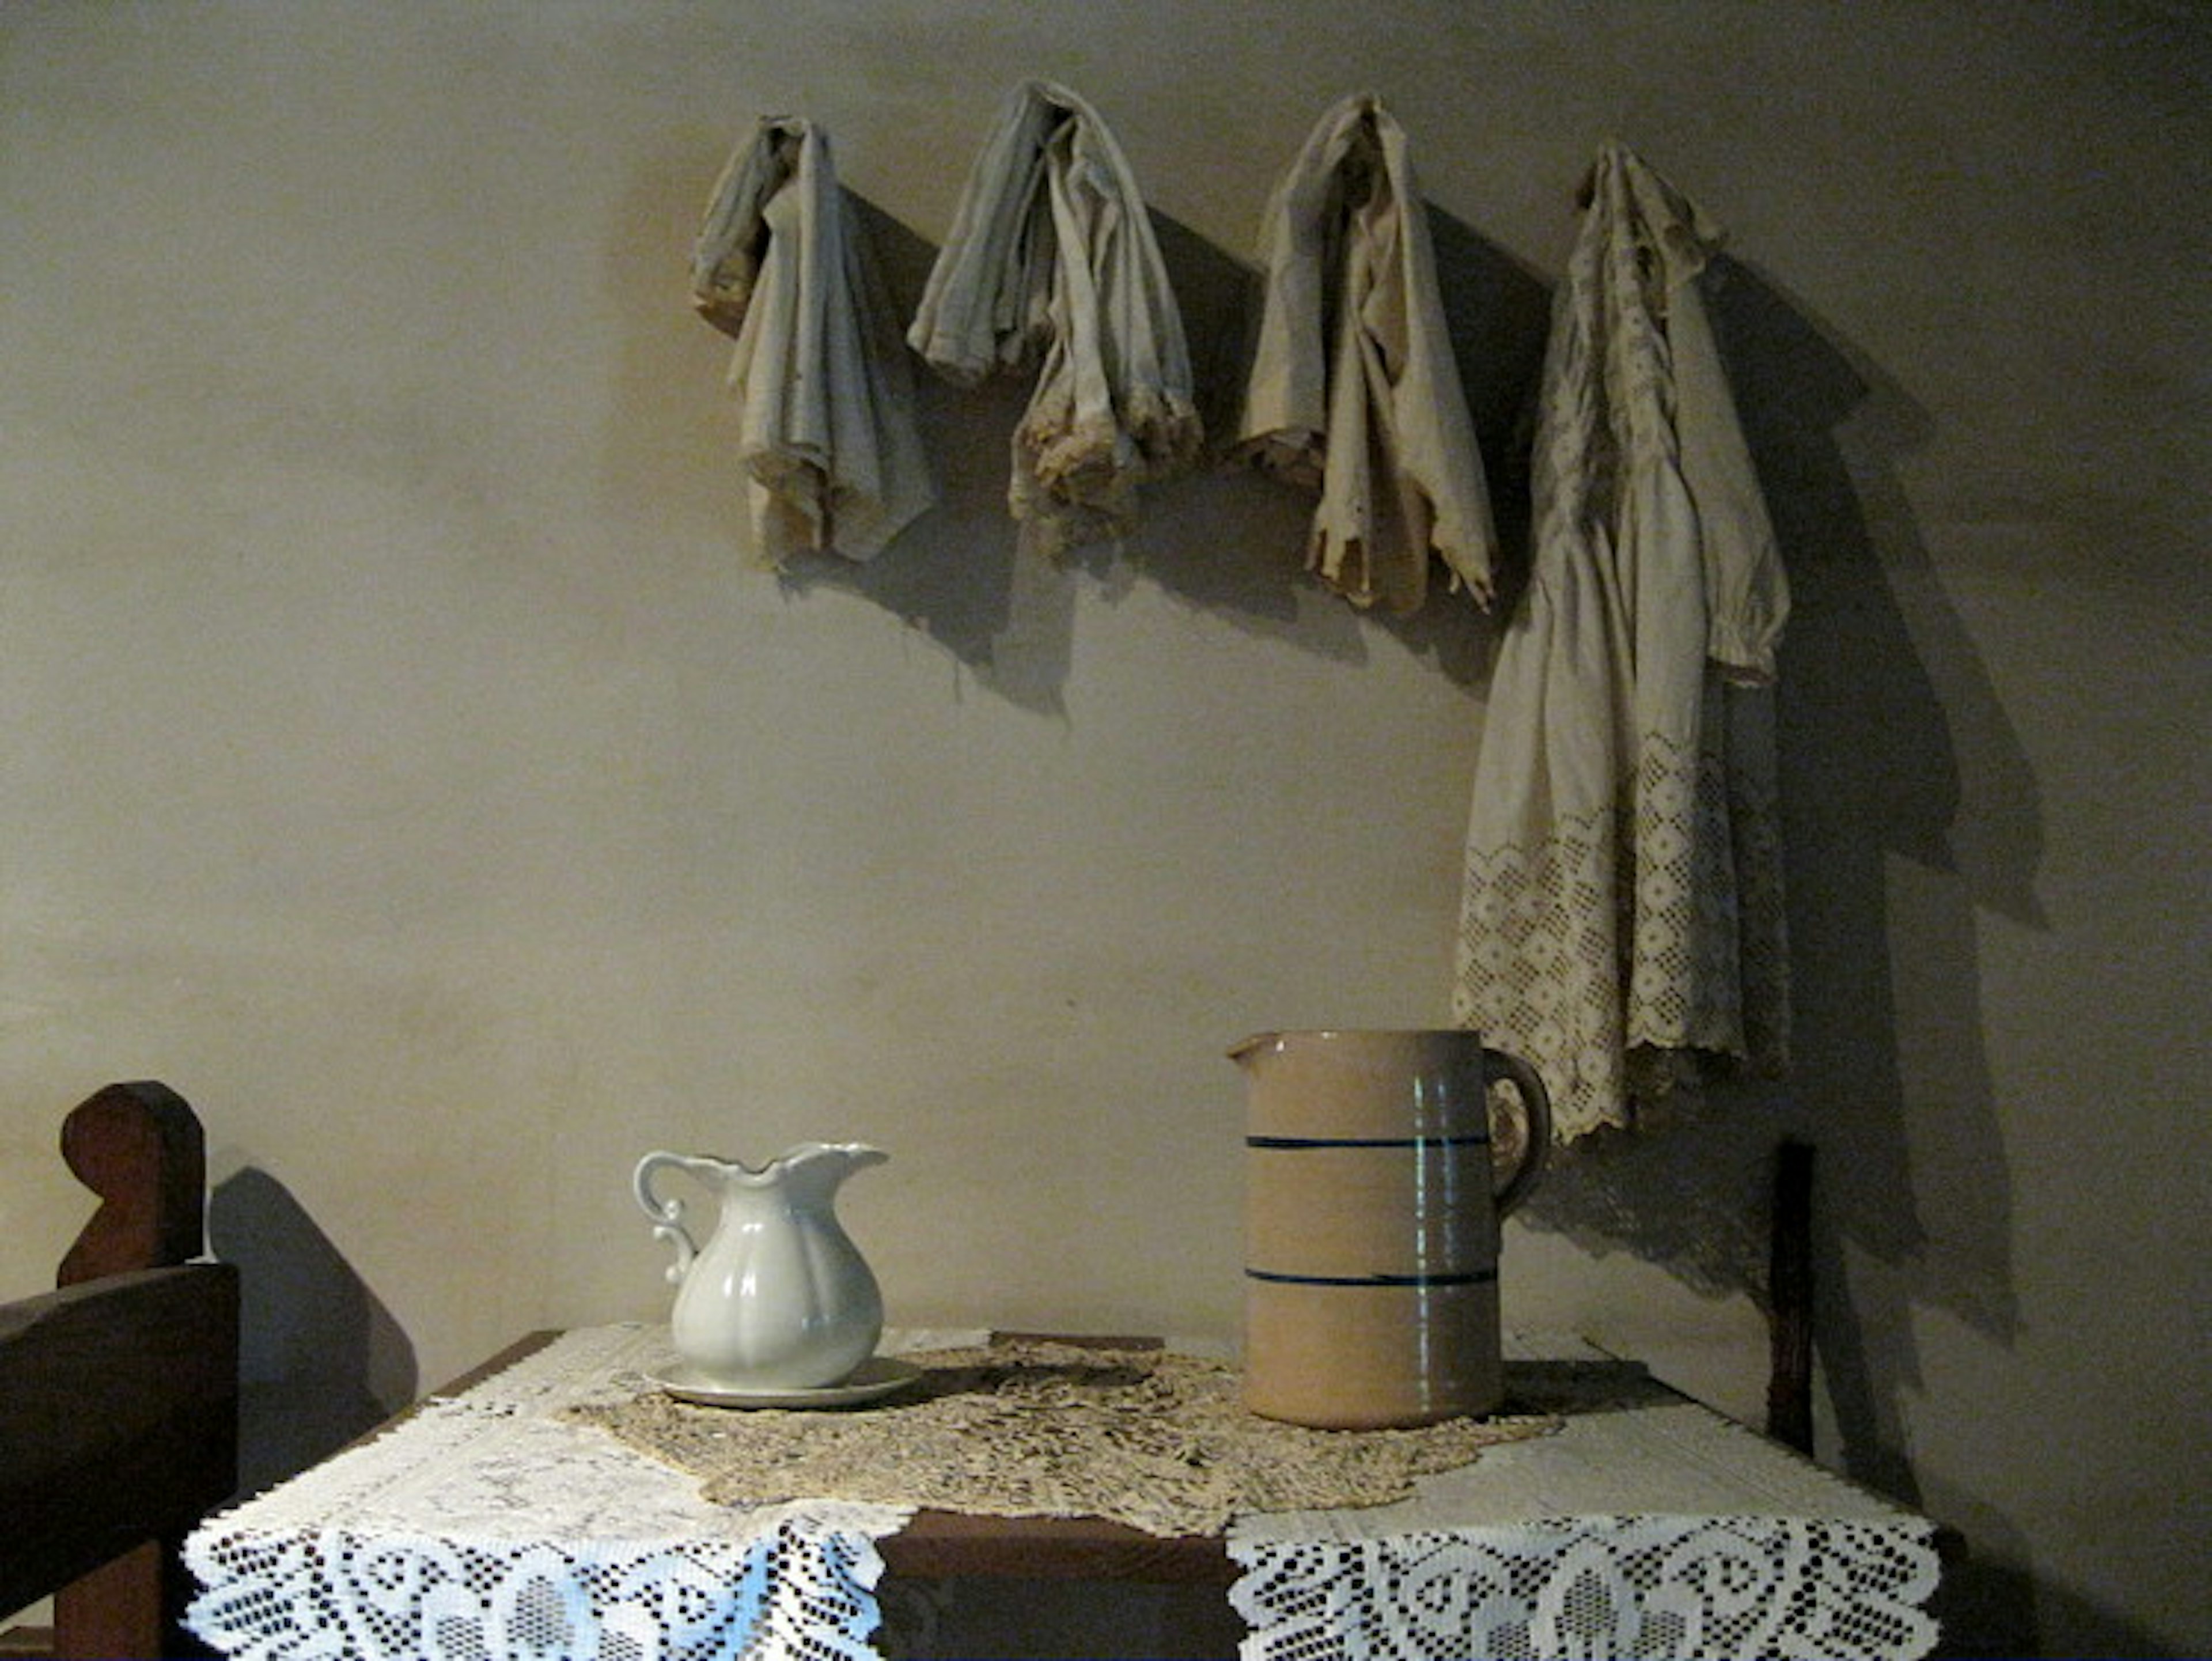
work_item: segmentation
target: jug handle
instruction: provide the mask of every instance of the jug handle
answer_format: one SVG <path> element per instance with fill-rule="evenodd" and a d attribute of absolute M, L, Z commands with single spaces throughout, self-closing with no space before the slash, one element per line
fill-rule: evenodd
<path fill-rule="evenodd" d="M 696 1246 L 682 1225 L 684 1206 L 681 1199 L 661 1199 L 653 1192 L 653 1181 L 657 1172 L 671 1167 L 690 1171 L 695 1161 L 683 1155 L 657 1149 L 641 1158 L 632 1176 L 634 1192 L 641 1208 L 653 1220 L 653 1235 L 673 1247 L 676 1259 L 663 1273 L 671 1285 L 680 1285 L 697 1254 Z"/>
<path fill-rule="evenodd" d="M 1548 1095 L 1540 1077 L 1528 1062 L 1506 1052 L 1485 1046 L 1486 1074 L 1502 1077 L 1516 1086 L 1527 1120 L 1527 1140 L 1518 1165 L 1496 1193 L 1495 1209 L 1501 1219 L 1519 1206 L 1534 1188 L 1545 1166 L 1553 1135 L 1553 1123 Z"/>

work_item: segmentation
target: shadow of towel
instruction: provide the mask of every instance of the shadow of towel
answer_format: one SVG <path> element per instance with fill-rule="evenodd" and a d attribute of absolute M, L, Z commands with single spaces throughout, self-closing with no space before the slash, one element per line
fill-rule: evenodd
<path fill-rule="evenodd" d="M 1775 1140 L 1795 1135 L 1822 1150 L 1814 1209 L 1815 1345 L 1850 1474 L 1896 1498 L 1918 1501 L 1899 1406 L 1922 1382 L 1913 1334 L 1920 1311 L 1938 1305 L 2000 1343 L 2015 1332 L 2011 1189 L 1983 1032 L 1977 913 L 1987 907 L 2033 928 L 2045 926 L 2033 889 L 2041 853 L 2040 797 L 2031 767 L 1963 624 L 1943 594 L 1897 478 L 1901 459 L 1928 436 L 1929 417 L 1880 369 L 1757 270 L 1725 259 L 1711 273 L 1714 322 L 1793 589 L 1793 614 L 1782 649 L 1778 715 L 1794 1007 L 1792 1074 L 1784 1082 L 1723 1085 L 1662 1135 L 1589 1138 L 1559 1159 L 1522 1215 L 1596 1253 L 1627 1250 L 1707 1292 L 1763 1291 L 1767 1196 Z"/>

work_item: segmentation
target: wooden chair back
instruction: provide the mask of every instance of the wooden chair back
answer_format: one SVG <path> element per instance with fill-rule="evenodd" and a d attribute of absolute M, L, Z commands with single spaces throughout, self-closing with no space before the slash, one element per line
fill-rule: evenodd
<path fill-rule="evenodd" d="M 161 1658 L 191 1653 L 179 1621 L 189 1587 L 178 1555 L 185 1534 L 236 1487 L 239 1383 L 239 1281 L 231 1266 L 197 1262 L 204 1236 L 204 1156 L 202 1128 L 189 1104 L 162 1084 L 112 1084 L 82 1104 L 65 1120 L 61 1140 L 65 1162 L 103 1202 L 62 1261 L 56 1293 L 0 1305 L 0 1512 L 9 1542 L 0 1549 L 0 1611 L 53 1594 L 57 1657 Z"/>

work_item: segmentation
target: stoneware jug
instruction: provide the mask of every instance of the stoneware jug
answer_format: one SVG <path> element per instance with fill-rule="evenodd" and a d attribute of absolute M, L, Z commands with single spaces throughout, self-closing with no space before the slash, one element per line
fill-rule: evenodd
<path fill-rule="evenodd" d="M 811 1390 L 836 1384 L 871 1356 L 880 1337 L 884 1309 L 876 1278 L 835 1215 L 835 1197 L 847 1177 L 889 1157 L 868 1145 L 809 1143 L 794 1147 L 758 1170 L 732 1160 L 656 1151 L 643 1155 L 633 1173 L 635 1197 L 676 1255 L 665 1277 L 678 1288 L 671 1317 L 677 1353 L 706 1383 L 732 1392 Z M 671 1168 L 688 1174 L 719 1201 L 719 1220 L 702 1250 L 684 1226 L 684 1202 L 654 1192 L 654 1177 Z"/>
<path fill-rule="evenodd" d="M 1500 1220 L 1525 1197 L 1540 1174 L 1552 1132 L 1549 1098 L 1532 1068 L 1466 1030 L 1271 1031 L 1246 1039 L 1229 1052 L 1247 1074 L 1245 1403 L 1255 1414 L 1328 1429 L 1409 1427 L 1497 1410 L 1504 1396 L 1498 1269 Z M 1494 1159 L 1488 1085 L 1502 1078 L 1515 1085 L 1522 1109 L 1517 1149 Z"/>

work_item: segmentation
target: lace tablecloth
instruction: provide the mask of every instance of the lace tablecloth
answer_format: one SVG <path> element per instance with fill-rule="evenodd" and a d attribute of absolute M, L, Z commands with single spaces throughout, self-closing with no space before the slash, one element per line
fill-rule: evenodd
<path fill-rule="evenodd" d="M 903 1525 L 908 1510 L 827 1500 L 744 1509 L 708 1504 L 693 1480 L 565 1417 L 571 1408 L 633 1396 L 671 1360 L 665 1329 L 623 1326 L 577 1330 L 455 1398 L 433 1401 L 391 1431 L 204 1524 L 187 1542 L 186 1559 L 202 1589 L 188 1615 L 194 1631 L 237 1657 L 671 1661 L 743 1657 L 768 1661 L 866 1661 L 877 1653 L 878 1540 Z M 1251 1628 L 1244 1661 L 1407 1661 L 1418 1656 L 1919 1658 L 1936 1637 L 1923 1608 L 1936 1581 L 1932 1528 L 1693 1405 L 1651 1391 L 1652 1399 L 1573 1414 L 1559 1435 L 1486 1451 L 1480 1464 L 1425 1479 L 1417 1498 L 1382 1508 L 1240 1517 L 1227 1540 L 1242 1572 L 1231 1599 Z M 909 1335 L 909 1348 L 974 1342 L 981 1335 Z"/>
<path fill-rule="evenodd" d="M 188 1539 L 185 1559 L 202 1589 L 187 1612 L 191 1629 L 228 1656 L 363 1661 L 695 1661 L 744 1657 L 771 1661 L 872 1661 L 881 1561 L 873 1542 L 907 1519 L 902 1510 L 826 1500 L 739 1511 L 708 1505 L 689 1479 L 557 1417 L 566 1407 L 647 1389 L 644 1373 L 672 1360 L 664 1329 L 616 1327 L 578 1330 L 459 1396 L 434 1401 L 390 1431 L 205 1524 Z"/>
<path fill-rule="evenodd" d="M 1229 1530 L 1230 1551 L 1244 1570 L 1231 1596 L 1251 1628 L 1243 1661 L 1408 1661 L 1444 1655 L 1522 1658 L 1894 1658 L 1914 1661 L 1933 1647 L 1938 1628 L 1924 1609 L 1939 1580 L 1933 1523 L 1893 1506 L 1711 1411 L 1655 1386 L 1621 1405 L 1571 1413 L 1558 1437 L 1486 1451 L 1480 1465 L 1427 1479 L 1417 1500 L 1369 1511 L 1243 1517 Z"/>

